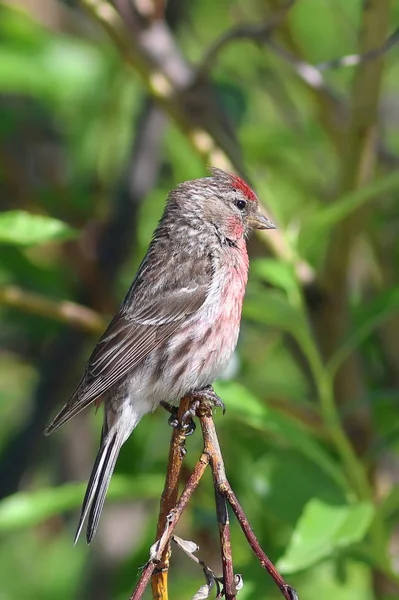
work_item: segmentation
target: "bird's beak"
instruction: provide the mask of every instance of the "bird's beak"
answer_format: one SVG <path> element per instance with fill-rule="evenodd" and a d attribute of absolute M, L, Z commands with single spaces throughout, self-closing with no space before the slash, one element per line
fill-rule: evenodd
<path fill-rule="evenodd" d="M 252 228 L 263 230 L 264 229 L 277 229 L 277 226 L 271 221 L 261 213 L 259 213 L 249 218 L 249 223 Z"/>

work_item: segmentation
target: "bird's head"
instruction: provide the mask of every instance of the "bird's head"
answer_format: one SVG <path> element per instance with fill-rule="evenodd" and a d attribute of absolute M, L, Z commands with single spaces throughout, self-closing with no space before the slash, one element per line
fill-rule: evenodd
<path fill-rule="evenodd" d="M 257 196 L 247 183 L 237 175 L 227 172 L 215 167 L 209 167 L 211 176 L 182 183 L 176 190 L 178 203 L 188 217 L 197 217 L 212 224 L 222 236 L 229 239 L 236 240 L 244 237 L 253 229 L 276 229 L 275 225 L 261 212 Z"/>

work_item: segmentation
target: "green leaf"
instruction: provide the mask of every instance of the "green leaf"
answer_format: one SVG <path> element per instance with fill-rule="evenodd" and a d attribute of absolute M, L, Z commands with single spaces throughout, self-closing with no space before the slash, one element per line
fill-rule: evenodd
<path fill-rule="evenodd" d="M 293 266 L 291 264 L 274 259 L 265 258 L 251 261 L 251 273 L 277 287 L 279 287 L 288 293 L 297 292 L 298 290 L 298 286 Z"/>
<path fill-rule="evenodd" d="M 356 307 L 356 314 L 357 330 L 345 341 L 331 358 L 328 364 L 328 368 L 331 374 L 335 374 L 339 367 L 349 355 L 369 337 L 373 330 L 397 312 L 399 304 L 399 286 L 385 292 L 379 296 L 367 305 Z"/>
<path fill-rule="evenodd" d="M 365 204 L 374 200 L 380 196 L 393 191 L 399 187 L 399 173 L 396 171 L 386 176 L 375 181 L 369 185 L 351 192 L 327 206 L 319 209 L 312 217 L 307 219 L 300 234 L 300 245 L 301 253 L 308 252 L 310 247 L 314 246 L 329 233 L 330 229 L 339 223 Z"/>
<path fill-rule="evenodd" d="M 342 489 L 347 489 L 347 484 L 340 467 L 316 440 L 307 431 L 294 421 L 271 409 L 261 402 L 245 387 L 235 382 L 219 381 L 215 386 L 216 391 L 224 400 L 228 408 L 227 415 L 233 414 L 248 425 L 260 431 L 270 432 L 283 438 L 288 442 L 290 446 L 295 448 L 317 465 Z"/>
<path fill-rule="evenodd" d="M 384 520 L 385 521 L 397 515 L 399 508 L 399 485 L 394 485 L 385 498 L 384 498 L 379 507 L 379 510 Z"/>
<path fill-rule="evenodd" d="M 307 568 L 325 558 L 330 557 L 339 549 L 349 546 L 362 540 L 366 534 L 374 515 L 374 507 L 368 503 L 360 503 L 356 505 L 335 506 L 326 504 L 318 499 L 312 499 L 306 506 L 303 513 L 298 522 L 285 553 L 279 561 L 277 566 L 282 572 L 291 573 Z"/>
<path fill-rule="evenodd" d="M 318 599 L 322 589 L 322 600 L 375 600 L 372 583 L 372 572 L 368 565 L 357 560 L 352 560 L 348 557 L 345 561 L 338 566 L 335 560 L 326 561 L 316 566 L 307 572 L 305 577 L 301 577 L 300 597 L 310 599 Z"/>
<path fill-rule="evenodd" d="M 371 184 L 355 191 L 351 192 L 322 210 L 318 211 L 311 220 L 311 224 L 320 227 L 335 225 L 347 217 L 357 209 L 381 195 L 393 191 L 399 187 L 399 173 L 396 171 L 385 177 L 375 181 Z"/>
<path fill-rule="evenodd" d="M 0 243 L 27 246 L 57 240 L 59 241 L 72 238 L 76 236 L 76 231 L 64 223 L 56 219 L 39 215 L 33 215 L 25 211 L 19 210 L 14 211 L 7 211 L 0 214 Z"/>
<path fill-rule="evenodd" d="M 87 483 L 68 484 L 54 488 L 40 490 L 32 492 L 19 492 L 0 501 L 0 533 L 33 526 L 51 517 L 67 510 L 73 509 L 81 505 L 85 489 Z M 137 498 L 141 499 L 154 497 L 162 491 L 164 477 L 160 475 L 145 475 L 132 478 L 115 474 L 112 479 L 107 498 L 112 499 Z"/>
<path fill-rule="evenodd" d="M 244 304 L 243 311 L 244 317 L 262 324 L 275 327 L 291 333 L 296 336 L 302 335 L 307 330 L 307 326 L 301 311 L 290 304 L 286 296 L 279 290 L 262 290 L 262 293 L 256 293 L 255 286 L 251 286 L 251 290 Z"/>

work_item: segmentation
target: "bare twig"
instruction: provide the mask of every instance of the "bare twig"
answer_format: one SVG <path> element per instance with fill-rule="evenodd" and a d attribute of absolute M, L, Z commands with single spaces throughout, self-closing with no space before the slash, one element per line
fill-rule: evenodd
<path fill-rule="evenodd" d="M 223 492 L 234 512 L 248 542 L 251 548 L 257 557 L 262 567 L 267 570 L 283 594 L 286 599 L 291 600 L 297 596 L 291 586 L 287 585 L 284 580 L 263 550 L 253 530 L 229 483 L 226 481 L 223 486 Z"/>
<path fill-rule="evenodd" d="M 230 44 L 239 40 L 249 40 L 261 45 L 267 44 L 278 54 L 293 66 L 301 77 L 311 86 L 320 87 L 323 82 L 320 72 L 332 69 L 355 66 L 380 57 L 386 53 L 399 42 L 399 28 L 396 28 L 392 34 L 380 45 L 362 53 L 348 55 L 313 65 L 299 58 L 279 45 L 271 38 L 296 0 L 291 0 L 276 11 L 269 20 L 259 23 L 242 23 L 227 30 L 214 41 L 206 51 L 197 70 L 197 77 L 203 76 L 209 73 L 209 70 L 215 66 L 217 56 Z"/>
<path fill-rule="evenodd" d="M 165 484 L 160 504 L 160 510 L 156 536 L 156 540 L 160 539 L 166 527 L 168 516 L 176 504 L 178 497 L 180 477 L 185 451 L 184 447 L 186 435 L 183 428 L 176 427 L 173 431 L 170 446 L 170 450 Z M 161 556 L 160 561 L 156 566 L 151 581 L 152 590 L 154 598 L 167 598 L 168 576 L 169 563 L 171 551 L 169 542 L 165 548 Z M 182 422 L 182 417 L 188 409 L 190 401 L 190 397 L 186 397 L 181 400 L 177 415 L 178 422 Z"/>
<path fill-rule="evenodd" d="M 229 517 L 226 500 L 217 488 L 215 490 L 216 510 L 218 523 L 223 573 L 224 593 L 226 600 L 236 600 L 236 590 L 231 547 L 230 526 Z"/>
<path fill-rule="evenodd" d="M 65 323 L 74 328 L 86 332 L 98 334 L 102 332 L 105 327 L 105 323 L 102 317 L 94 310 L 70 301 L 53 301 L 38 294 L 32 293 L 11 285 L 9 286 L 0 287 L 0 304 L 21 310 L 25 312 L 50 318 Z"/>
<path fill-rule="evenodd" d="M 226 31 L 218 38 L 214 42 L 207 50 L 200 64 L 197 69 L 197 78 L 202 77 L 208 74 L 211 68 L 213 68 L 217 57 L 223 49 L 232 42 L 242 39 L 247 40 L 251 40 L 258 43 L 264 43 L 269 40 L 274 31 L 281 23 L 290 9 L 294 4 L 296 0 L 290 0 L 278 9 L 270 18 L 263 22 L 259 23 L 254 23 L 240 24 Z"/>
<path fill-rule="evenodd" d="M 197 463 L 192 474 L 189 479 L 178 501 L 173 510 L 168 516 L 166 525 L 160 539 L 152 546 L 148 563 L 145 565 L 138 583 L 132 595 L 129 600 L 140 600 L 155 568 L 161 559 L 163 553 L 168 546 L 174 529 L 187 505 L 203 474 L 209 462 L 209 456 L 205 453 L 203 453 Z"/>
<path fill-rule="evenodd" d="M 251 548 L 254 552 L 260 562 L 261 566 L 267 570 L 279 588 L 286 600 L 292 600 L 297 597 L 296 592 L 286 583 L 273 564 L 262 549 L 243 510 L 239 504 L 226 477 L 223 460 L 214 424 L 212 415 L 208 413 L 202 415 L 200 419 L 205 445 L 205 447 L 212 448 L 212 452 L 210 459 L 216 490 L 220 495 L 224 496 L 230 504 L 249 543 Z"/>
<path fill-rule="evenodd" d="M 220 540 L 224 583 L 225 596 L 227 600 L 234 600 L 236 596 L 231 548 L 229 517 L 225 498 L 221 493 L 220 489 L 227 480 L 220 447 L 214 426 L 212 415 L 208 410 L 201 415 L 200 420 L 204 442 L 204 447 L 209 454 L 215 489 L 216 508 Z"/>
<path fill-rule="evenodd" d="M 204 562 L 192 556 L 197 547 L 190 541 L 179 544 L 190 557 L 202 566 L 207 580 L 208 592 L 211 585 L 210 578 L 214 580 L 219 590 L 219 583 L 223 581 L 223 587 L 218 593 L 218 597 L 224 596 L 228 600 L 235 600 L 237 592 L 242 586 L 242 579 L 240 575 L 234 575 L 231 551 L 229 522 L 226 501 L 230 504 L 251 547 L 260 562 L 261 566 L 268 571 L 286 600 L 299 600 L 295 590 L 286 583 L 262 549 L 226 477 L 223 459 L 212 415 L 212 408 L 205 402 L 198 404 L 198 393 L 195 397 L 195 412 L 200 421 L 204 442 L 204 449 L 178 501 L 172 506 L 172 501 L 176 494 L 182 459 L 181 449 L 184 444 L 182 434 L 175 430 L 172 436 L 166 482 L 162 499 L 157 534 L 157 540 L 150 550 L 150 558 L 143 571 L 130 600 L 140 600 L 154 572 L 153 599 L 168 599 L 167 578 L 157 576 L 156 572 L 167 572 L 170 555 L 170 543 L 173 531 L 179 520 L 209 463 L 211 466 L 215 490 L 223 569 L 223 578 L 217 578 Z M 185 414 L 189 398 L 185 398 L 179 412 L 180 417 Z M 205 590 L 202 590 L 200 596 L 204 597 Z"/>
<path fill-rule="evenodd" d="M 248 175 L 245 171 L 240 150 L 226 115 L 215 100 L 214 90 L 207 78 L 198 78 L 195 71 L 184 58 L 167 24 L 162 20 L 158 20 L 144 26 L 132 9 L 131 3 L 124 0 L 118 0 L 117 4 L 118 10 L 106 0 L 79 0 L 82 4 L 107 32 L 128 64 L 141 75 L 143 83 L 150 95 L 181 130 L 205 164 L 216 164 L 223 168 L 236 171 L 248 180 Z M 314 280 L 312 267 L 305 261 L 295 255 L 281 232 L 277 231 L 271 236 L 261 236 L 264 243 L 271 248 L 272 253 L 284 260 L 294 262 L 300 280 L 306 283 Z"/>
<path fill-rule="evenodd" d="M 397 28 L 387 39 L 382 45 L 374 49 L 366 51 L 362 54 L 361 53 L 344 56 L 340 58 L 327 61 L 317 64 L 316 68 L 320 71 L 358 65 L 380 57 L 386 53 L 395 45 L 399 42 L 399 28 Z"/>

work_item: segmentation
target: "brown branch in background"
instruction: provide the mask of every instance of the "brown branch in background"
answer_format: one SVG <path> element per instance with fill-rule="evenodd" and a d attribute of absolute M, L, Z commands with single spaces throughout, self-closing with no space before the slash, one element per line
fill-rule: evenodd
<path fill-rule="evenodd" d="M 183 399 L 179 412 L 180 419 L 185 415 L 188 405 L 195 406 L 195 414 L 199 418 L 204 442 L 203 451 L 179 499 L 173 503 L 178 485 L 177 477 L 181 470 L 182 458 L 181 448 L 185 445 L 181 432 L 175 430 L 172 435 L 165 487 L 161 502 L 157 533 L 157 540 L 150 550 L 150 557 L 129 600 L 140 600 L 152 576 L 153 600 L 168 600 L 167 577 L 160 576 L 161 571 L 167 573 L 170 557 L 170 543 L 174 529 L 204 473 L 209 463 L 212 471 L 216 500 L 216 506 L 220 538 L 223 570 L 223 578 L 217 578 L 205 563 L 192 555 L 199 548 L 192 542 L 186 542 L 177 537 L 176 542 L 190 557 L 201 565 L 207 578 L 207 590 L 211 587 L 211 580 L 224 585 L 217 597 L 223 596 L 228 600 L 236 600 L 237 591 L 242 587 L 242 579 L 240 575 L 234 575 L 230 541 L 230 528 L 226 502 L 230 504 L 248 541 L 251 548 L 257 557 L 262 567 L 268 571 L 286 600 L 299 600 L 295 590 L 286 583 L 262 549 L 226 477 L 223 459 L 213 419 L 211 406 L 205 402 L 198 403 L 198 392 L 195 397 Z"/>
<path fill-rule="evenodd" d="M 183 133 L 205 165 L 215 164 L 227 170 L 234 170 L 250 181 L 244 167 L 240 148 L 225 113 L 219 105 L 210 82 L 205 78 L 197 79 L 195 69 L 185 60 L 169 28 L 164 20 L 146 21 L 138 16 L 131 3 L 125 0 L 115 0 L 115 6 L 103 0 L 80 0 L 85 9 L 96 19 L 107 32 L 118 48 L 128 64 L 141 75 L 143 83 L 148 92 Z M 273 254 L 284 260 L 295 263 L 299 279 L 307 284 L 314 279 L 313 270 L 307 262 L 293 254 L 286 240 L 281 232 L 277 231 L 271 236 L 261 235 L 263 243 L 270 247 Z"/>
<path fill-rule="evenodd" d="M 280 25 L 295 2 L 295 0 L 291 0 L 280 8 L 277 8 L 274 14 L 268 19 L 261 23 L 254 23 L 240 24 L 226 31 L 218 38 L 214 42 L 207 50 L 204 55 L 199 66 L 197 68 L 197 78 L 203 77 L 208 74 L 210 70 L 214 68 L 217 57 L 229 44 L 238 40 L 251 40 L 258 43 L 264 43 L 269 40 L 276 28 Z"/>
<path fill-rule="evenodd" d="M 305 60 L 304 54 L 288 21 L 284 20 L 276 31 L 275 37 L 268 39 L 268 47 L 273 50 L 294 69 L 314 98 L 319 110 L 321 124 L 328 135 L 338 155 L 342 157 L 342 153 L 346 148 L 346 139 L 343 125 L 347 123 L 349 116 L 349 107 L 346 103 L 326 80 L 322 72 Z M 368 48 L 364 47 L 360 49 L 358 56 L 367 56 L 369 52 L 378 52 L 383 47 L 382 55 L 392 47 L 390 43 L 393 37 L 395 44 L 397 40 L 397 29 L 394 34 L 388 38 L 379 39 L 374 41 L 374 45 Z M 382 140 L 378 140 L 378 157 L 384 166 L 395 169 L 399 163 L 399 158 L 386 148 Z M 280 0 L 266 0 L 267 5 L 273 9 L 277 9 Z M 378 27 L 378 19 L 374 22 Z"/>
<path fill-rule="evenodd" d="M 315 67 L 320 71 L 358 65 L 380 57 L 388 52 L 395 45 L 399 42 L 399 28 L 397 28 L 387 39 L 382 45 L 374 49 L 366 51 L 362 54 L 357 54 L 347 55 L 343 57 L 320 63 Z"/>
<path fill-rule="evenodd" d="M 325 301 L 314 316 L 315 328 L 322 354 L 327 361 L 334 354 L 350 329 L 350 307 L 348 283 L 348 269 L 351 263 L 351 251 L 358 234 L 367 230 L 368 206 L 362 206 L 332 231 L 324 266 L 319 278 L 320 287 L 325 291 Z M 359 65 L 355 75 L 350 103 L 350 120 L 346 140 L 346 146 L 341 161 L 341 194 L 364 187 L 373 180 L 377 158 L 378 105 L 383 71 L 383 61 L 381 56 L 375 60 Z M 387 34 L 390 5 L 389 0 L 371 0 L 364 5 L 362 31 L 359 43 L 359 53 L 363 54 L 381 45 Z M 335 377 L 335 397 L 342 408 L 355 399 L 365 397 L 364 380 L 358 358 L 353 354 L 342 363 Z M 366 407 L 351 415 L 346 424 L 353 444 L 360 455 L 367 451 L 370 440 L 370 416 Z"/>
<path fill-rule="evenodd" d="M 18 309 L 25 312 L 57 320 L 79 330 L 95 334 L 101 334 L 105 327 L 105 323 L 102 317 L 95 311 L 89 308 L 70 301 L 53 301 L 43 296 L 23 290 L 15 286 L 6 286 L 0 287 L 0 305 Z"/>
<path fill-rule="evenodd" d="M 380 45 L 363 53 L 352 54 L 314 65 L 304 60 L 294 46 L 289 50 L 275 40 L 275 35 L 280 25 L 286 26 L 285 16 L 294 3 L 295 0 L 280 8 L 276 7 L 276 11 L 272 18 L 262 23 L 250 23 L 237 25 L 222 34 L 206 51 L 197 69 L 197 78 L 202 77 L 214 68 L 218 55 L 231 43 L 241 40 L 249 40 L 261 45 L 266 45 L 277 55 L 292 67 L 298 75 L 308 87 L 314 90 L 326 116 L 325 122 L 332 137 L 333 141 L 337 142 L 336 128 L 328 124 L 336 117 L 347 112 L 347 108 L 342 100 L 332 87 L 326 81 L 322 72 L 331 69 L 335 69 L 359 65 L 379 58 L 391 50 L 399 41 L 399 28 L 395 29 L 393 33 Z M 378 154 L 381 160 L 388 166 L 394 167 L 399 164 L 399 158 L 390 152 L 380 141 L 378 147 Z M 288 41 L 292 42 L 292 38 L 288 37 Z"/>
<path fill-rule="evenodd" d="M 395 45 L 399 42 L 399 27 L 384 42 L 377 47 L 361 53 L 348 55 L 313 65 L 305 61 L 276 43 L 272 38 L 275 31 L 282 22 L 295 0 L 293 0 L 284 6 L 273 15 L 271 19 L 261 23 L 250 23 L 238 25 L 226 31 L 208 48 L 203 57 L 197 71 L 198 76 L 203 76 L 214 68 L 217 57 L 228 45 L 239 40 L 249 40 L 262 45 L 267 43 L 276 53 L 293 66 L 300 76 L 312 87 L 320 87 L 325 85 L 320 73 L 327 70 L 355 66 L 378 58 L 387 53 Z"/>
<path fill-rule="evenodd" d="M 81 280 L 73 291 L 79 302 L 100 312 L 104 304 L 103 290 L 107 290 L 107 298 L 111 297 L 111 290 L 119 269 L 124 262 L 136 240 L 137 214 L 142 201 L 157 179 L 160 162 L 160 156 L 164 118 L 160 110 L 144 97 L 142 109 L 137 117 L 136 128 L 132 149 L 123 179 L 117 192 L 110 202 L 109 216 L 93 245 L 92 262 L 101 279 L 96 286 L 88 285 L 86 280 Z M 32 465 L 32 447 L 36 450 L 38 456 L 43 440 L 43 430 L 57 401 L 61 401 L 61 394 L 70 389 L 76 362 L 87 339 L 87 331 L 64 327 L 61 332 L 46 343 L 38 353 L 39 382 L 35 394 L 34 405 L 30 418 L 15 434 L 4 448 L 0 468 L 0 498 L 15 492 L 28 465 Z M 82 251 L 80 258 L 82 262 L 87 260 Z"/>

